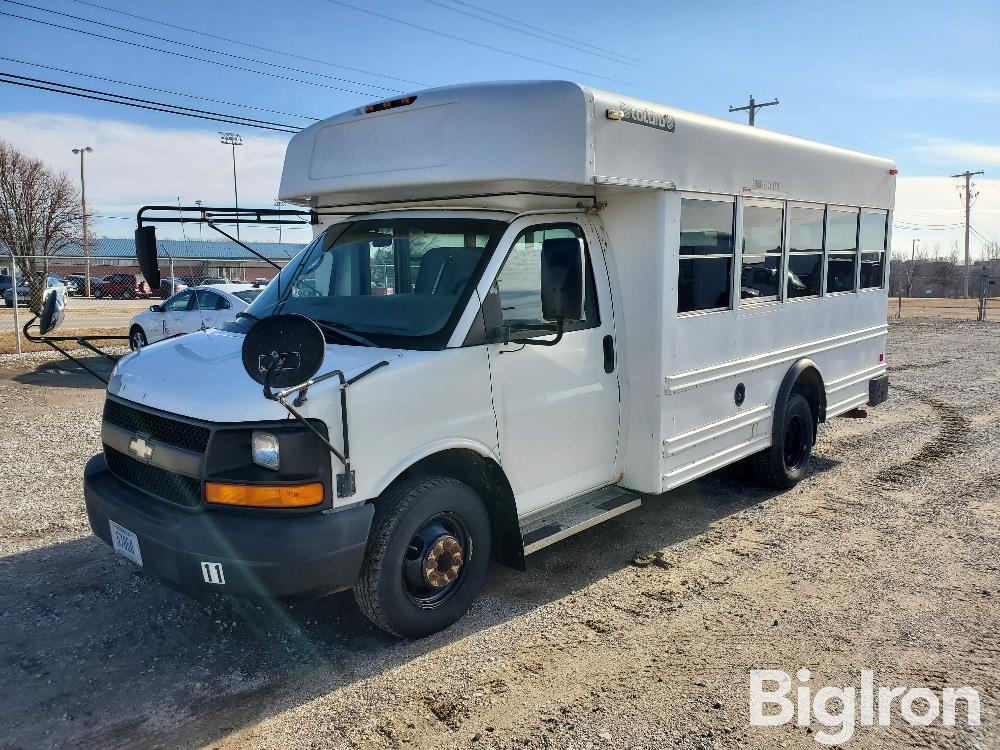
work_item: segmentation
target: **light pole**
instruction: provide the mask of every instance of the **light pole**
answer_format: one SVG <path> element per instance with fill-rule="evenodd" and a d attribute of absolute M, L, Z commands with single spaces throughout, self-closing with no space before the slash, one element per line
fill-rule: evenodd
<path fill-rule="evenodd" d="M 232 149 L 234 188 L 234 203 L 237 210 L 236 215 L 236 230 L 237 240 L 240 240 L 240 230 L 238 208 L 238 196 L 235 149 L 238 146 L 243 145 L 241 136 L 237 133 L 218 131 L 220 136 L 220 142 L 225 145 L 230 145 Z"/>
<path fill-rule="evenodd" d="M 274 204 L 276 208 L 280 210 L 285 203 L 279 199 L 275 199 Z M 277 228 L 278 230 L 278 243 L 281 244 L 282 240 L 282 226 L 279 224 Z"/>
<path fill-rule="evenodd" d="M 79 154 L 80 160 L 81 194 L 82 202 L 83 224 L 83 247 L 85 262 L 84 294 L 88 299 L 91 295 L 91 274 L 90 257 L 88 239 L 88 230 L 86 197 L 85 178 L 84 157 L 86 153 L 92 153 L 93 149 L 89 146 L 72 149 L 72 153 Z"/>

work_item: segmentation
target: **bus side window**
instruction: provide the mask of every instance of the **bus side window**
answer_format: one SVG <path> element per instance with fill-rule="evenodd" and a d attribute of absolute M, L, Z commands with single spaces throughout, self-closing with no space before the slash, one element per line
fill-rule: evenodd
<path fill-rule="evenodd" d="M 821 286 L 823 266 L 824 228 L 825 211 L 823 206 L 808 207 L 792 206 L 789 210 L 789 235 L 788 246 L 789 250 L 786 299 L 820 296 Z"/>
<path fill-rule="evenodd" d="M 732 309 L 731 293 L 734 258 L 734 237 L 735 201 L 706 200 L 681 198 L 677 313 Z"/>
<path fill-rule="evenodd" d="M 864 210 L 861 215 L 860 236 L 860 289 L 879 288 L 884 285 L 884 275 L 887 229 L 887 211 Z"/>
<path fill-rule="evenodd" d="M 830 207 L 828 214 L 826 243 L 827 257 L 827 293 L 851 292 L 855 291 L 855 278 L 858 242 L 858 226 L 859 210 Z"/>

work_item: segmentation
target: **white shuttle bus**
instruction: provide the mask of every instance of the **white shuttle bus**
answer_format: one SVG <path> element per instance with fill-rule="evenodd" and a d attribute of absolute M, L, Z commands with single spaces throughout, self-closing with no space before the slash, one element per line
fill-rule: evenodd
<path fill-rule="evenodd" d="M 478 594 L 490 559 L 523 570 L 526 557 L 548 545 L 639 506 L 640 502 L 742 459 L 760 483 L 788 489 L 805 475 L 820 425 L 838 415 L 857 415 L 886 399 L 887 262 L 896 170 L 890 161 L 564 82 L 504 82 L 433 89 L 345 112 L 295 134 L 287 149 L 279 196 L 315 226 L 314 240 L 280 272 L 236 323 L 151 344 L 120 359 L 109 381 L 102 430 L 104 451 L 87 465 L 86 503 L 93 532 L 164 582 L 186 591 L 272 597 L 353 589 L 360 608 L 377 626 L 403 637 L 423 637 L 458 620 Z M 148 275 L 157 276 L 151 214 L 140 212 L 136 249 Z M 288 212 L 200 209 L 194 220 L 266 221 Z"/>

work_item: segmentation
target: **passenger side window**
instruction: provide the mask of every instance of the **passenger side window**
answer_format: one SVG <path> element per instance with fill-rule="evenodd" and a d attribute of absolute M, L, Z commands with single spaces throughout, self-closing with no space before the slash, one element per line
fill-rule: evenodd
<path fill-rule="evenodd" d="M 175 312 L 186 311 L 189 306 L 193 292 L 185 291 L 176 295 L 167 301 L 163 306 L 165 312 Z"/>
<path fill-rule="evenodd" d="M 786 294 L 788 299 L 819 296 L 821 292 L 821 284 L 823 264 L 824 222 L 825 212 L 822 207 L 799 207 L 793 206 L 789 208 L 788 229 L 788 266 Z"/>
<path fill-rule="evenodd" d="M 887 212 L 866 210 L 861 213 L 860 222 L 860 288 L 878 288 L 884 286 L 884 275 L 887 229 Z"/>
<path fill-rule="evenodd" d="M 858 241 L 858 209 L 848 209 L 830 208 L 828 214 L 826 243 L 827 257 L 827 282 L 826 287 L 828 293 L 851 292 L 855 290 L 855 282 Z"/>
<path fill-rule="evenodd" d="M 781 287 L 782 254 L 784 213 L 782 206 L 774 204 L 769 205 L 744 202 L 741 271 L 741 299 L 746 302 L 775 300 L 779 298 Z"/>
<path fill-rule="evenodd" d="M 496 285 L 498 289 L 504 324 L 513 328 L 535 326 L 547 323 L 542 316 L 541 287 L 541 249 L 544 240 L 554 238 L 577 238 L 585 241 L 586 281 L 584 296 L 583 321 L 566 324 L 566 330 L 571 331 L 594 327 L 600 324 L 596 295 L 596 288 L 590 258 L 583 232 L 577 225 L 550 225 L 529 228 L 518 236 L 497 278 Z"/>
<path fill-rule="evenodd" d="M 228 304 L 224 298 L 219 295 L 212 292 L 204 291 L 198 291 L 196 294 L 196 309 L 203 311 L 211 311 L 227 308 Z"/>
<path fill-rule="evenodd" d="M 732 274 L 734 254 L 733 234 L 735 202 L 681 198 L 678 286 L 678 313 L 729 309 L 731 305 Z"/>

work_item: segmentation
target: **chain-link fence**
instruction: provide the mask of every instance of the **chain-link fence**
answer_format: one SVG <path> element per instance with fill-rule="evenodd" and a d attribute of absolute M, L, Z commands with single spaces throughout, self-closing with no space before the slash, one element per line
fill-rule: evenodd
<path fill-rule="evenodd" d="M 66 308 L 59 334 L 74 335 L 99 334 L 128 336 L 133 319 L 154 305 L 160 305 L 177 293 L 190 287 L 206 285 L 215 286 L 232 283 L 242 284 L 249 290 L 248 299 L 278 272 L 271 264 L 256 259 L 170 258 L 161 253 L 159 262 L 162 280 L 158 288 L 150 289 L 141 274 L 135 257 L 81 256 L 66 257 L 56 256 L 12 259 L 9 255 L 0 258 L 0 354 L 45 349 L 32 344 L 23 337 L 21 329 L 34 315 L 40 300 L 49 289 L 62 288 L 66 295 Z M 191 300 L 188 312 L 198 313 L 197 300 Z M 233 318 L 240 304 L 231 301 Z M 274 259 L 280 267 L 288 260 Z M 35 269 L 29 275 L 24 268 Z M 211 302 L 222 307 L 213 297 Z"/>

